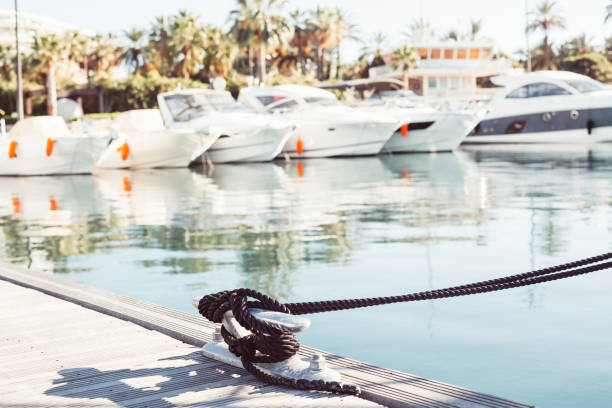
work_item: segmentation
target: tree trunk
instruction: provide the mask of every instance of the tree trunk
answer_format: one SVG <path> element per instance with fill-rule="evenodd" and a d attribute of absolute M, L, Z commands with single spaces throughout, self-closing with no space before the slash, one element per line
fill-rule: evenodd
<path fill-rule="evenodd" d="M 323 78 L 324 62 L 323 53 L 320 47 L 317 47 L 316 55 L 317 61 L 317 79 L 322 82 Z"/>
<path fill-rule="evenodd" d="M 300 48 L 302 47 L 298 48 L 298 63 L 299 63 L 302 75 L 306 76 L 306 69 L 304 52 L 302 48 Z"/>
<path fill-rule="evenodd" d="M 261 86 L 265 85 L 266 65 L 266 53 L 265 44 L 261 43 L 259 49 L 259 59 L 258 63 L 259 67 L 259 78 L 260 84 Z"/>
<path fill-rule="evenodd" d="M 57 115 L 57 93 L 56 86 L 55 71 L 54 64 L 52 60 L 47 60 L 47 81 L 46 85 L 47 89 L 47 111 L 48 115 L 53 116 Z"/>
<path fill-rule="evenodd" d="M 404 90 L 409 90 L 409 75 L 408 70 L 404 70 L 403 72 Z"/>
<path fill-rule="evenodd" d="M 544 58 L 545 68 L 546 70 L 550 70 L 550 59 L 548 41 L 547 31 L 545 31 L 544 40 Z"/>
<path fill-rule="evenodd" d="M 249 44 L 247 47 L 248 67 L 248 74 L 249 76 L 253 76 L 254 65 L 253 62 L 252 48 Z"/>
<path fill-rule="evenodd" d="M 339 45 L 336 50 L 336 79 L 340 79 L 342 74 L 341 65 L 340 50 Z"/>
<path fill-rule="evenodd" d="M 86 54 L 83 59 L 83 67 L 86 77 L 86 83 L 89 84 L 89 75 L 88 62 L 88 58 Z"/>

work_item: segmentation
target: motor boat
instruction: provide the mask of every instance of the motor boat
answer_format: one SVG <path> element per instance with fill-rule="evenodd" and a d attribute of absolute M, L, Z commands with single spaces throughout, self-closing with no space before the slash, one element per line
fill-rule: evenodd
<path fill-rule="evenodd" d="M 16 123 L 7 134 L 3 134 L 0 140 L 0 175 L 9 176 L 23 176 L 73 174 L 92 173 L 95 159 L 104 149 L 108 143 L 108 137 L 100 134 L 72 134 L 63 119 L 57 116 L 38 116 L 26 118 Z"/>
<path fill-rule="evenodd" d="M 457 148 L 478 122 L 479 118 L 477 111 L 471 109 L 461 110 L 438 110 L 422 101 L 414 92 L 405 90 L 387 90 L 372 94 L 369 98 L 354 106 L 369 112 L 383 112 L 402 121 L 402 125 L 391 137 L 384 146 L 382 151 L 391 153 L 408 152 L 440 152 L 451 151 Z"/>
<path fill-rule="evenodd" d="M 180 129 L 203 130 L 219 138 L 206 152 L 207 159 L 215 163 L 244 162 L 257 162 L 273 160 L 281 151 L 287 140 L 295 130 L 295 126 L 278 119 L 259 115 L 239 103 L 226 91 L 203 89 L 186 89 L 158 94 L 158 103 L 166 126 L 171 129 Z"/>
<path fill-rule="evenodd" d="M 516 76 L 492 78 L 492 82 L 503 87 L 493 97 L 489 105 L 488 112 L 467 137 L 464 143 L 555 143 L 584 144 L 600 142 L 612 142 L 612 92 L 602 84 L 586 76 L 570 72 L 558 71 L 540 71 Z"/>
<path fill-rule="evenodd" d="M 115 119 L 116 125 L 116 134 L 112 141 L 96 162 L 97 168 L 105 169 L 118 168 L 149 168 L 172 167 L 187 167 L 195 158 L 200 157 L 218 138 L 205 132 L 191 129 L 166 129 L 158 109 L 142 109 L 123 112 Z"/>
<path fill-rule="evenodd" d="M 340 104 L 333 93 L 318 88 L 299 85 L 281 85 L 269 87 L 249 87 L 241 90 L 238 100 L 258 112 L 281 117 L 297 125 L 297 131 L 286 143 L 282 151 L 292 157 L 314 158 L 319 157 L 372 155 L 379 153 L 385 144 L 401 124 L 398 120 L 381 114 L 367 113 Z"/>

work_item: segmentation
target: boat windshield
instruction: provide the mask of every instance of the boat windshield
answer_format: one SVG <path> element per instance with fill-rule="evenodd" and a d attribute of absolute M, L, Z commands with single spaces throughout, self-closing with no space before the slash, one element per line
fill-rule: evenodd
<path fill-rule="evenodd" d="M 600 91 L 605 89 L 603 84 L 602 84 L 597 81 L 590 79 L 586 79 L 582 80 L 566 80 L 565 82 L 569 85 L 574 88 L 581 93 L 588 93 L 593 92 Z"/>
<path fill-rule="evenodd" d="M 200 93 L 202 94 L 187 94 L 169 95 L 164 97 L 169 110 L 174 120 L 178 122 L 189 121 L 207 114 L 213 111 L 232 112 L 248 111 L 247 107 L 236 102 L 229 93 L 209 94 Z"/>

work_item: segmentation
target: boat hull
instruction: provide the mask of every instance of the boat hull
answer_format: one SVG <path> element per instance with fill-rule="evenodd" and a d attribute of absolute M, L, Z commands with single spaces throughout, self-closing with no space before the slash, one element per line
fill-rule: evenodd
<path fill-rule="evenodd" d="M 280 128 L 276 129 L 267 127 L 251 133 L 244 132 L 229 136 L 222 136 L 216 141 L 206 153 L 209 159 L 214 163 L 247 162 L 261 162 L 270 161 L 279 155 L 289 137 L 294 133 L 288 128 Z"/>
<path fill-rule="evenodd" d="M 356 123 L 337 124 L 303 123 L 299 124 L 297 133 L 289 138 L 282 152 L 293 158 L 316 158 L 340 156 L 352 156 L 375 155 L 379 153 L 394 131 L 399 126 L 396 122 L 386 123 L 375 122 L 363 123 Z M 300 140 L 301 148 L 297 148 Z"/>
<path fill-rule="evenodd" d="M 23 176 L 81 174 L 88 174 L 93 172 L 95 159 L 104 149 L 108 143 L 108 137 L 96 136 L 83 136 L 79 135 L 55 137 L 52 147 L 47 155 L 48 138 L 34 135 L 15 139 L 16 144 L 15 157 L 9 158 L 10 145 L 12 140 L 7 138 L 0 141 L 0 175 L 7 176 Z"/>
<path fill-rule="evenodd" d="M 170 130 L 149 131 L 125 134 L 112 141 L 108 147 L 101 155 L 96 163 L 97 167 L 103 169 L 132 168 L 136 169 L 147 168 L 176 167 L 187 167 L 192 160 L 202 154 L 215 142 L 216 138 L 202 133 L 189 130 L 176 129 Z M 123 153 L 123 145 L 127 144 L 128 154 Z"/>
<path fill-rule="evenodd" d="M 411 130 L 409 125 L 407 134 L 404 137 L 399 130 L 395 132 L 383 148 L 383 152 L 400 153 L 407 152 L 442 152 L 455 150 L 462 142 L 478 121 L 476 114 L 465 112 L 445 112 L 444 114 L 440 113 L 431 118 L 436 120 L 427 127 L 419 129 Z"/>

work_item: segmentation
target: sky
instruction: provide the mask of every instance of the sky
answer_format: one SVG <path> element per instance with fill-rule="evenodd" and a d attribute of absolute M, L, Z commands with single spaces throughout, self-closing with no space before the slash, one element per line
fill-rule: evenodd
<path fill-rule="evenodd" d="M 359 26 L 360 36 L 367 40 L 376 32 L 384 32 L 389 40 L 388 47 L 399 45 L 412 20 L 421 16 L 432 24 L 437 33 L 446 33 L 451 29 L 468 30 L 471 19 L 482 19 L 482 36 L 494 40 L 499 50 L 509 54 L 525 48 L 525 3 L 532 10 L 539 0 L 333 0 L 289 0 L 288 10 L 314 8 L 318 5 L 342 8 L 349 12 L 352 22 Z M 219 25 L 227 25 L 227 17 L 236 2 L 231 0 L 84 0 L 19 0 L 19 9 L 54 18 L 97 32 L 114 32 L 118 34 L 131 27 L 148 27 L 155 16 L 174 14 L 180 9 L 187 9 L 198 13 L 204 22 Z M 557 12 L 566 18 L 567 30 L 554 30 L 550 35 L 554 45 L 583 33 L 595 44 L 603 44 L 605 37 L 612 36 L 612 20 L 604 25 L 605 8 L 610 0 L 556 0 Z M 345 63 L 356 58 L 362 45 L 355 42 L 345 42 L 340 52 Z M 0 0 L 0 8 L 13 9 L 13 0 Z M 541 43 L 541 35 L 532 34 L 529 41 L 532 45 Z"/>

